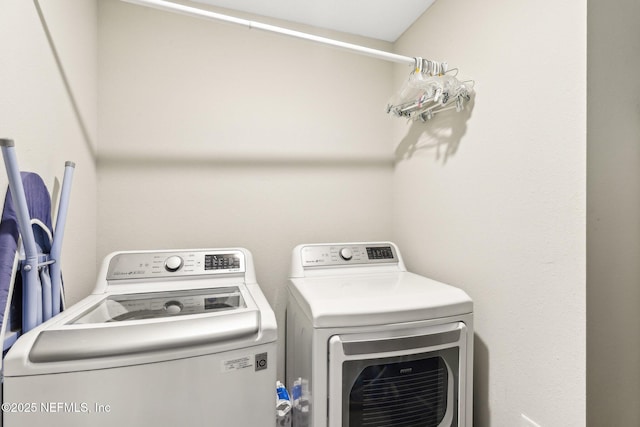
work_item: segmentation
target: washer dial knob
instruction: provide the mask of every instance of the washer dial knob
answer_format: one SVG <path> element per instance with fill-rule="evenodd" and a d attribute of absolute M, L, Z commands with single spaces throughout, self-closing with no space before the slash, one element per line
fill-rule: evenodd
<path fill-rule="evenodd" d="M 169 256 L 165 261 L 164 265 L 166 270 L 170 272 L 174 272 L 179 270 L 183 265 L 183 259 L 179 256 Z"/>
<path fill-rule="evenodd" d="M 347 261 L 351 260 L 353 256 L 351 249 L 347 248 L 341 248 L 339 252 L 340 257 L 344 260 Z"/>

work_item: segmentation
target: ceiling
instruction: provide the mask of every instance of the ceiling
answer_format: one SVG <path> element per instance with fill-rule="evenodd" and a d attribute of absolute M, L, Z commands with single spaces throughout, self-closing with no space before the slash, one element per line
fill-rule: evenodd
<path fill-rule="evenodd" d="M 435 0 L 191 0 L 199 3 L 241 11 L 263 16 L 359 35 L 391 42 L 395 42 L 413 22 L 422 15 L 425 11 Z"/>

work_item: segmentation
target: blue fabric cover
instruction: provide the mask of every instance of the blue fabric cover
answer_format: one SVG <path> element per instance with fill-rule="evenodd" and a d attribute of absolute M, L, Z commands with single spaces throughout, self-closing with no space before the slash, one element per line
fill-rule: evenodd
<path fill-rule="evenodd" d="M 15 257 L 18 249 L 17 244 L 19 236 L 18 224 L 13 202 L 10 192 L 7 189 L 0 227 L 0 326 L 4 323 L 5 319 L 11 313 L 4 313 L 7 304 L 7 300 L 11 297 L 9 293 L 11 279 Z M 38 219 L 51 230 L 51 199 L 48 191 L 41 177 L 34 173 L 26 172 L 21 172 L 25 195 L 31 219 Z M 32 227 L 37 246 L 47 254 L 50 247 L 49 236 L 39 227 Z M 20 309 L 22 304 L 12 304 L 12 308 Z M 16 293 L 21 294 L 21 289 L 15 289 Z M 16 275 L 18 281 L 20 275 Z"/>

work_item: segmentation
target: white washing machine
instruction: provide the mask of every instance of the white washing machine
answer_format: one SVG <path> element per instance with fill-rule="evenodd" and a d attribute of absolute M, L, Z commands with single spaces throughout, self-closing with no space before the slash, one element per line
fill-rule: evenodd
<path fill-rule="evenodd" d="M 5 427 L 66 426 L 182 426 L 275 427 L 276 338 L 277 332 L 275 316 L 256 281 L 251 254 L 246 249 L 234 248 L 113 253 L 104 260 L 94 293 L 22 337 L 10 349 L 4 360 L 3 411 Z"/>
<path fill-rule="evenodd" d="M 472 427 L 472 380 L 473 334 L 472 301 L 466 293 L 459 289 L 406 271 L 398 248 L 391 242 L 370 243 L 314 244 L 296 246 L 293 252 L 288 294 L 286 329 L 286 377 L 294 399 L 294 427 L 412 427 Z"/>

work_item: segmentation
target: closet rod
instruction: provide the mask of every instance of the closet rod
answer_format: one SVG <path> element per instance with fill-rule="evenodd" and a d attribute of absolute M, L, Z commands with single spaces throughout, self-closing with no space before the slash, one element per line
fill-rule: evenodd
<path fill-rule="evenodd" d="M 332 46 L 342 49 L 349 50 L 364 55 L 393 62 L 414 66 L 417 63 L 415 58 L 409 57 L 375 49 L 318 36 L 258 22 L 247 20 L 187 6 L 163 0 L 121 0 L 128 3 L 144 6 L 166 11 L 175 12 L 180 14 L 236 24 L 244 26 L 250 29 L 257 29 L 302 39 Z"/>

